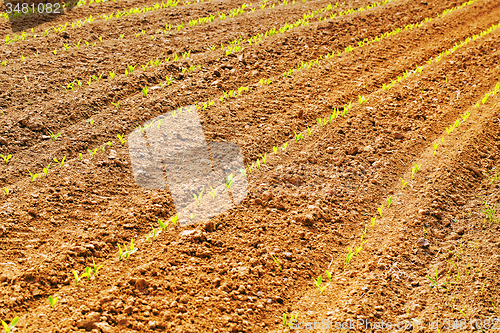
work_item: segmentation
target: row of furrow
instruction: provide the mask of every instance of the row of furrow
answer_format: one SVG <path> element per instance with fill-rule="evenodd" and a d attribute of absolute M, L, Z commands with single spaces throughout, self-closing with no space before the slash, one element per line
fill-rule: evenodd
<path fill-rule="evenodd" d="M 74 97 L 71 102 L 66 101 L 62 103 L 62 108 L 58 111 L 63 114 L 68 111 L 64 111 L 69 107 L 76 110 L 72 111 L 72 113 L 80 114 L 79 109 L 88 110 L 89 106 L 92 108 L 92 105 L 100 105 L 107 104 L 106 101 L 102 102 L 101 96 L 95 96 L 90 102 L 86 102 L 90 105 L 81 104 L 81 103 L 77 104 Z M 8 123 L 10 128 L 13 124 L 14 118 L 8 119 L 11 117 L 4 117 L 1 119 Z M 21 133 L 28 131 L 26 129 L 19 133 L 20 138 L 27 138 L 31 136 L 27 133 Z M 50 128 L 56 132 L 55 126 L 50 126 L 47 119 L 43 119 L 43 123 L 47 124 L 45 128 Z M 52 111 L 50 117 L 55 117 L 60 118 L 60 116 L 55 116 Z M 76 117 L 73 115 L 68 115 L 70 119 Z M 94 89 L 89 92 L 95 95 Z M 102 98 L 108 97 L 106 93 Z M 13 138 L 13 141 L 15 142 L 18 140 Z M 30 113 L 29 108 L 26 112 Z M 14 150 L 8 149 L 12 152 Z M 56 121 L 58 119 L 53 119 Z M 5 133 L 8 135 L 9 133 Z"/>
<path fill-rule="evenodd" d="M 91 295 L 84 291 L 80 291 L 82 298 L 91 299 L 95 299 L 97 302 L 98 296 L 96 295 Z M 64 295 L 68 295 L 66 294 L 70 291 L 62 292 L 61 290 L 61 294 Z M 141 260 L 145 260 L 145 258 L 143 257 L 141 257 Z M 279 309 L 277 309 L 273 311 L 279 311 Z M 302 147 L 299 149 L 301 150 L 304 148 Z M 106 281 L 111 281 L 108 279 L 106 279 Z M 169 300 L 171 297 L 170 295 Z M 160 281 L 159 281 L 160 283 L 162 282 Z M 116 276 L 118 276 L 117 274 Z"/>
<path fill-rule="evenodd" d="M 63 16 L 62 15 L 60 20 L 55 20 L 50 23 L 39 26 L 35 32 L 34 27 L 31 31 L 31 34 L 22 29 L 18 36 L 17 32 L 12 36 L 6 31 L 6 36 L 4 36 L 7 46 L 22 46 L 18 43 L 27 42 L 32 42 L 38 38 L 47 37 L 54 33 L 64 35 L 65 29 L 69 26 L 74 29 L 81 29 L 88 26 L 86 23 L 90 24 L 106 22 L 111 19 L 115 20 L 121 16 L 127 18 L 131 15 L 134 17 L 146 13 L 162 10 L 174 9 L 180 5 L 179 11 L 193 10 L 192 6 L 186 6 L 190 4 L 196 5 L 202 3 L 203 1 L 192 2 L 175 0 L 176 1 L 169 0 L 166 2 L 156 2 L 145 4 L 140 8 L 136 2 L 133 6 L 126 3 L 115 3 L 105 6 L 108 13 L 102 13 L 101 7 L 83 7 L 76 11 L 70 11 Z M 16 20 L 10 24 L 22 26 L 23 20 L 28 18 L 23 18 Z"/>
<path fill-rule="evenodd" d="M 101 78 L 113 80 L 105 69 L 118 75 L 123 75 L 124 70 L 129 68 L 123 64 L 117 69 L 116 64 L 117 57 L 114 53 L 119 50 L 125 53 L 119 53 L 120 59 L 124 59 L 129 55 L 135 54 L 135 58 L 131 58 L 127 60 L 127 65 L 138 67 L 147 65 L 150 61 L 157 60 L 161 63 L 157 66 L 168 65 L 168 59 L 174 61 L 175 57 L 180 56 L 185 46 L 166 50 L 158 44 L 161 43 L 171 43 L 176 44 L 175 39 L 181 37 L 183 40 L 185 37 L 182 33 L 174 35 L 170 34 L 168 39 L 148 34 L 142 29 L 141 32 L 136 34 L 132 39 L 126 39 L 118 38 L 114 40 L 103 39 L 100 37 L 93 42 L 83 41 L 80 39 L 77 43 L 73 44 L 69 42 L 62 47 L 48 50 L 46 54 L 35 54 L 35 56 L 29 57 L 20 56 L 22 62 L 26 62 L 25 72 L 19 73 L 13 69 L 9 71 L 9 67 L 5 68 L 4 74 L 13 78 L 10 82 L 7 79 L 3 84 L 16 84 L 16 88 L 25 88 L 22 84 L 35 80 L 39 81 L 44 81 L 54 88 L 59 92 L 62 85 L 68 89 L 67 84 L 69 82 L 80 81 L 85 87 L 85 82 L 90 75 L 95 75 Z M 77 67 L 70 72 L 64 74 L 72 76 L 70 78 L 62 79 L 52 74 L 45 78 L 40 77 L 40 73 L 32 76 L 26 74 L 43 65 L 47 66 L 46 70 L 64 68 L 66 64 L 76 57 L 81 58 L 86 67 Z M 261 16 L 256 16 L 262 13 L 258 12 L 243 20 L 237 20 L 231 19 L 222 23 L 213 22 L 213 25 L 217 25 L 219 29 L 236 24 L 242 21 L 253 20 L 258 21 L 262 27 L 279 24 L 282 19 L 283 15 L 275 15 L 270 19 L 268 14 L 265 18 Z M 220 44 L 225 43 L 230 35 L 225 36 L 225 38 L 210 41 L 206 38 L 207 30 L 205 26 L 200 29 L 195 29 L 192 33 L 200 35 L 198 39 L 202 40 L 202 35 L 205 36 L 205 45 L 189 49 L 193 54 L 198 53 L 206 53 L 208 46 L 212 45 L 214 50 Z M 147 49 L 147 58 L 141 54 L 136 54 L 129 49 L 131 42 L 156 40 L 157 37 L 159 39 L 156 43 L 160 53 L 156 50 Z M 284 8 L 280 11 L 287 13 L 286 17 L 297 15 L 301 17 L 305 14 L 300 6 L 294 10 L 294 8 Z M 51 58 L 50 60 L 43 58 L 44 55 Z M 320 3 L 314 3 L 314 5 L 320 5 Z M 120 37 L 124 35 L 120 31 Z M 273 22 L 267 22 L 271 19 Z M 229 43 L 235 43 L 233 40 Z M 150 57 L 152 52 L 154 56 Z M 280 12 L 277 10 L 273 12 Z M 258 35 L 264 35 L 264 33 Z"/>
<path fill-rule="evenodd" d="M 184 35 L 196 27 L 195 31 L 200 29 L 207 30 L 205 26 L 208 22 L 208 27 L 229 21 L 244 14 L 248 15 L 253 13 L 268 12 L 274 5 L 266 9 L 266 3 L 249 4 L 237 2 L 234 8 L 223 12 L 217 11 L 223 8 L 212 3 L 208 8 L 202 7 L 176 11 L 172 9 L 166 16 L 170 17 L 168 21 L 160 22 L 154 12 L 142 12 L 132 21 L 121 22 L 116 20 L 107 19 L 101 24 L 93 24 L 86 37 L 84 31 L 74 33 L 82 24 L 89 21 L 93 22 L 91 18 L 77 24 L 73 23 L 69 26 L 65 23 L 51 29 L 47 29 L 41 34 L 35 34 L 36 37 L 29 41 L 27 45 L 19 45 L 17 49 L 8 49 L 9 45 L 16 45 L 14 41 L 26 40 L 25 33 L 22 37 L 14 36 L 13 38 L 6 36 L 5 41 L 7 50 L 5 52 L 7 60 L 1 59 L 4 67 L 10 67 L 19 63 L 19 60 L 28 64 L 37 60 L 41 57 L 47 57 L 60 60 L 60 56 L 56 57 L 58 52 L 64 54 L 70 49 L 79 48 L 79 44 L 87 43 L 87 55 L 91 57 L 97 45 L 101 46 L 102 41 L 106 41 L 106 45 L 124 44 L 124 46 L 144 39 L 152 41 L 159 38 L 158 34 L 163 34 L 170 39 L 180 34 Z M 297 3 L 284 1 L 277 6 L 277 10 L 289 6 L 293 6 Z M 50 37 L 52 30 L 64 35 Z M 306 1 L 299 1 L 296 5 L 303 6 Z M 98 52 L 110 51 L 105 49 L 99 48 Z"/>

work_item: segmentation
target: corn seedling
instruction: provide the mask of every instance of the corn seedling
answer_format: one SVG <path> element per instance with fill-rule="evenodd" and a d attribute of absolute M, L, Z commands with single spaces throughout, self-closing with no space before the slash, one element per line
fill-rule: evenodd
<path fill-rule="evenodd" d="M 52 140 L 55 141 L 56 141 L 56 140 L 61 134 L 62 133 L 55 134 L 51 131 L 48 132 L 48 133 Z"/>
<path fill-rule="evenodd" d="M 17 315 L 10 323 L 10 324 L 5 323 L 3 320 L 1 321 L 5 331 L 5 333 L 8 333 L 15 327 L 19 320 L 19 318 Z"/>
<path fill-rule="evenodd" d="M 267 154 L 266 152 L 264 155 L 264 156 L 260 154 L 258 155 L 262 158 L 263 164 L 266 164 Z"/>
<path fill-rule="evenodd" d="M 4 187 L 4 190 L 7 196 L 9 195 L 9 191 L 8 187 Z"/>
<path fill-rule="evenodd" d="M 389 208 L 392 202 L 392 196 L 391 196 L 387 198 L 388 205 L 388 209 Z"/>
<path fill-rule="evenodd" d="M 360 105 L 363 105 L 365 102 L 366 104 L 366 102 L 368 98 L 363 96 L 358 96 L 358 100 Z"/>
<path fill-rule="evenodd" d="M 78 284 L 81 280 L 83 278 L 88 276 L 88 274 L 86 273 L 84 273 L 79 277 L 77 272 L 74 270 L 72 271 L 75 279 L 75 286 L 78 286 Z"/>
<path fill-rule="evenodd" d="M 282 149 L 285 150 L 286 150 L 287 146 L 288 143 L 284 143 Z"/>
<path fill-rule="evenodd" d="M 58 297 L 52 298 L 54 297 L 50 296 L 48 298 L 49 304 L 50 304 L 52 308 L 54 308 L 57 302 Z"/>
<path fill-rule="evenodd" d="M 196 194 L 193 194 L 194 197 L 198 204 L 199 205 L 200 205 L 201 197 L 203 193 L 204 190 L 202 189 L 203 190 L 199 193 L 198 197 Z"/>
<path fill-rule="evenodd" d="M 484 199 L 480 198 L 483 200 L 484 208 L 486 209 L 482 210 L 481 208 L 481 212 L 485 214 L 488 218 L 491 224 L 493 224 L 497 219 L 495 209 L 496 211 L 496 204 L 492 207 L 489 206 L 487 202 Z"/>
<path fill-rule="evenodd" d="M 402 189 L 404 189 L 408 182 L 405 182 L 400 176 L 400 179 L 402 183 Z"/>
<path fill-rule="evenodd" d="M 55 50 L 53 52 L 55 56 L 57 53 L 57 49 L 53 49 Z"/>
<path fill-rule="evenodd" d="M 376 217 L 372 217 L 371 219 L 372 225 L 372 227 L 375 225 Z"/>
<path fill-rule="evenodd" d="M 278 257 L 276 255 L 272 255 L 272 258 L 275 263 L 280 271 L 282 270 L 282 267 Z"/>
<path fill-rule="evenodd" d="M 32 182 L 36 180 L 36 178 L 40 176 L 39 174 L 35 174 L 31 173 L 32 172 L 28 169 L 27 169 L 30 175 L 31 181 Z"/>
<path fill-rule="evenodd" d="M 8 156 L 4 156 L 3 154 L 0 154 L 0 157 L 2 157 L 5 163 L 8 165 L 9 162 L 12 157 L 13 156 L 9 154 Z"/>
<path fill-rule="evenodd" d="M 176 215 L 171 218 L 171 222 L 173 223 L 175 227 L 177 227 L 178 215 L 177 213 Z"/>
<path fill-rule="evenodd" d="M 152 232 L 147 234 L 146 239 L 149 243 L 151 239 L 156 239 L 156 238 L 160 233 L 162 229 L 160 229 L 156 230 L 155 228 L 151 226 L 152 228 Z"/>
<path fill-rule="evenodd" d="M 168 220 L 165 224 L 161 219 L 158 219 L 158 223 L 161 228 L 162 228 L 165 232 L 168 225 Z"/>
<path fill-rule="evenodd" d="M 233 178 L 233 174 L 231 173 L 225 180 L 226 185 L 226 189 L 229 190 L 231 186 L 232 186 L 234 181 Z"/>
<path fill-rule="evenodd" d="M 345 270 L 345 267 L 349 264 L 352 259 L 354 255 L 353 248 L 351 248 L 348 253 L 346 257 L 344 268 Z"/>
<path fill-rule="evenodd" d="M 496 168 L 494 168 L 490 171 L 494 172 L 494 175 L 493 173 L 491 177 L 489 174 L 489 172 L 488 172 L 485 174 L 491 182 L 492 185 L 494 185 L 494 184 L 497 180 L 497 172 Z"/>
<path fill-rule="evenodd" d="M 381 205 L 381 206 L 377 208 L 377 212 L 378 211 L 380 216 L 383 217 L 382 213 L 383 207 L 383 205 Z"/>
<path fill-rule="evenodd" d="M 142 92 L 145 98 L 146 96 L 147 98 L 148 89 L 146 85 L 142 90 Z"/>
<path fill-rule="evenodd" d="M 88 149 L 87 150 L 92 156 L 93 157 L 94 157 L 96 153 L 98 148 L 97 148 L 92 151 Z"/>
<path fill-rule="evenodd" d="M 120 141 L 120 142 L 122 145 L 126 142 L 128 141 L 124 139 L 123 136 L 122 136 L 118 134 L 117 136 Z"/>
<path fill-rule="evenodd" d="M 429 286 L 438 288 L 440 287 L 445 289 L 447 288 L 443 285 L 449 284 L 449 282 L 443 283 L 439 283 L 438 270 L 437 266 L 435 269 L 435 278 L 431 278 L 430 276 L 426 275 L 426 277 L 431 283 L 431 285 Z"/>
<path fill-rule="evenodd" d="M 329 272 L 327 269 L 325 272 L 326 274 L 329 279 L 330 282 L 332 277 L 332 272 Z"/>
<path fill-rule="evenodd" d="M 211 187 L 210 186 L 211 192 L 208 193 L 212 196 L 213 200 L 215 200 L 216 194 L 216 189 L 214 189 Z"/>
<path fill-rule="evenodd" d="M 295 137 L 295 141 L 297 142 L 302 139 L 303 139 L 303 134 L 301 133 L 297 134 L 294 130 Z"/>
<path fill-rule="evenodd" d="M 278 147 L 277 146 L 273 146 L 273 150 L 275 154 L 276 155 L 277 155 Z"/>
<path fill-rule="evenodd" d="M 54 158 L 53 160 L 60 165 L 60 169 L 64 168 L 63 167 L 66 156 L 65 155 L 61 161 L 58 161 L 58 160 Z"/>
<path fill-rule="evenodd" d="M 439 143 L 435 142 L 433 143 L 434 151 L 433 155 L 435 155 L 438 147 L 439 145 Z"/>
<path fill-rule="evenodd" d="M 124 247 L 125 251 L 122 251 L 122 250 L 119 244 L 118 243 L 119 253 L 119 260 L 121 261 L 123 258 L 128 259 L 130 255 L 136 252 L 137 250 L 137 248 L 135 248 L 133 243 L 133 239 L 132 237 L 130 245 L 130 249 L 127 250 L 127 247 L 124 243 Z"/>
<path fill-rule="evenodd" d="M 49 163 L 47 167 L 43 168 L 43 172 L 47 177 L 48 175 L 48 171 L 50 167 L 51 163 Z"/>

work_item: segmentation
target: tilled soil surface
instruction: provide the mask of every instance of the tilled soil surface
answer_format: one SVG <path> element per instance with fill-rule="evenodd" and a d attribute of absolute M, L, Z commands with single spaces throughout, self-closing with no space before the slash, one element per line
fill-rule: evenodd
<path fill-rule="evenodd" d="M 247 3 L 239 1 L 165 2 L 110 1 L 76 6 L 66 14 L 13 37 L 15 26 L 2 18 L 0 56 L 0 181 L 3 193 L 0 198 L 0 318 L 7 324 L 19 316 L 13 332 L 229 332 L 344 331 L 487 332 L 500 328 L 499 272 L 500 254 L 500 218 L 494 210 L 500 196 L 497 175 L 500 156 L 500 43 L 500 2 L 491 0 L 360 1 L 304 1 Z M 58 299 L 51 307 L 49 296 Z"/>

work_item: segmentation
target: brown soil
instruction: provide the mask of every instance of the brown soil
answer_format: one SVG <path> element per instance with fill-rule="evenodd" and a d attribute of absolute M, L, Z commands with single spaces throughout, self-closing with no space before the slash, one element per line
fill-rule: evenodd
<path fill-rule="evenodd" d="M 0 319 L 9 322 L 18 315 L 17 332 L 283 332 L 310 325 L 312 332 L 343 330 L 337 325 L 351 321 L 359 332 L 389 332 L 386 322 L 418 332 L 437 332 L 436 320 L 441 331 L 479 332 L 500 329 L 499 271 L 500 245 L 500 220 L 484 213 L 499 202 L 499 184 L 492 176 L 500 161 L 500 129 L 498 93 L 484 96 L 500 87 L 500 29 L 493 30 L 435 61 L 439 54 L 500 22 L 500 2 L 491 0 L 479 0 L 457 9 L 463 3 L 449 0 L 393 1 L 367 10 L 344 13 L 368 5 L 373 1 L 350 0 L 309 19 L 309 23 L 262 39 L 257 45 L 243 41 L 241 51 L 227 55 L 219 45 L 278 29 L 330 4 L 326 1 L 303 1 L 259 8 L 221 20 L 217 15 L 245 4 L 240 1 L 191 3 L 106 21 L 102 20 L 57 35 L 51 27 L 135 7 L 152 6 L 155 2 L 117 1 L 73 8 L 69 13 L 27 32 L 28 39 L 0 45 L 0 89 L 0 154 L 13 157 L 7 163 L 0 159 L 0 186 L 9 190 L 0 197 Z M 192 198 L 201 183 L 193 171 L 180 186 L 192 209 L 209 206 L 212 219 L 197 216 L 196 223 L 169 224 L 154 240 L 145 240 L 152 227 L 159 229 L 158 219 L 167 222 L 176 214 L 175 187 L 141 186 L 138 168 L 152 165 L 135 163 L 140 154 L 132 143 L 142 137 L 135 130 L 166 114 L 165 123 L 176 124 L 171 112 L 176 108 L 197 105 L 212 100 L 214 105 L 196 110 L 213 162 L 219 158 L 214 145 L 225 141 L 239 147 L 247 172 L 244 178 L 236 167 L 235 185 L 229 192 L 229 209 L 218 214 L 206 187 L 201 207 Z M 93 262 L 104 267 L 94 276 L 75 285 L 73 269 L 81 275 Z M 172 128 L 169 148 L 196 138 Z M 129 245 L 132 238 L 138 251 L 120 261 L 117 243 Z M 398 28 L 404 30 L 361 47 L 357 44 Z M 214 21 L 190 27 L 188 21 L 214 14 Z M 248 86 L 239 96 L 219 100 L 224 92 Z M 350 103 L 352 107 L 344 116 L 328 117 Z M 191 158 L 203 165 L 202 153 L 193 148 Z M 2 22 L 1 34 L 13 36 L 10 26 Z M 307 69 L 298 70 L 298 64 L 319 60 Z M 169 33 L 155 33 L 167 23 L 173 27 Z M 61 88 L 79 79 L 82 88 Z M 159 58 L 161 66 L 140 67 Z M 48 302 L 48 296 L 59 297 L 53 309 Z M 398 82 L 398 75 L 421 68 Z M 133 73 L 123 74 L 128 65 L 137 66 Z M 347 264 L 348 252 L 360 250 Z M 47 132 L 62 133 L 53 141 Z M 28 171 L 42 175 L 31 181 Z M 152 140 L 152 130 L 148 128 L 144 137 Z M 121 144 L 116 135 L 123 135 L 128 142 Z M 357 102 L 360 95 L 368 98 L 366 103 Z M 291 69 L 296 71 L 286 78 L 283 73 Z M 62 167 L 54 161 L 66 157 Z M 422 166 L 411 176 L 414 164 Z M 319 287 L 312 281 L 322 275 Z M 382 328 L 367 324 L 385 322 Z M 183 60 L 181 54 L 190 51 L 190 56 Z M 341 56 L 324 57 L 333 51 Z M 425 22 L 408 30 L 403 27 Z M 51 162 L 47 175 L 41 172 Z M 457 119 L 459 126 L 448 132 Z M 172 62 L 174 53 L 182 59 Z M 182 21 L 185 29 L 175 30 Z"/>

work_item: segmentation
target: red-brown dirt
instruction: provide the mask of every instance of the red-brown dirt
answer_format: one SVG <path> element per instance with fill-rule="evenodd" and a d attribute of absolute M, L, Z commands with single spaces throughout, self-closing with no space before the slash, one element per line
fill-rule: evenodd
<path fill-rule="evenodd" d="M 0 319 L 8 323 L 19 316 L 13 332 L 244 332 L 331 331 L 392 332 L 398 329 L 419 332 L 487 332 L 500 328 L 499 272 L 500 254 L 500 218 L 494 210 L 500 195 L 496 173 L 500 159 L 500 128 L 498 96 L 500 89 L 500 2 L 491 0 L 462 1 L 444 0 L 374 2 L 357 0 L 334 3 L 307 0 L 249 4 L 240 1 L 187 3 L 106 20 L 98 17 L 139 7 L 154 8 L 154 1 L 111 1 L 76 7 L 66 14 L 26 32 L 26 40 L 14 40 L 11 24 L 2 18 L 0 54 L 0 150 L 0 186 Z M 240 149 L 246 171 L 244 177 L 236 167 L 234 185 L 227 190 L 223 178 L 217 193 L 229 195 L 228 208 L 212 198 L 198 175 L 201 169 L 186 165 L 176 187 L 153 184 L 155 166 L 137 146 L 143 136 L 162 158 L 169 149 L 184 149 L 197 138 L 195 130 L 179 132 L 182 116 L 172 112 L 191 105 L 217 170 L 215 144 L 232 143 Z M 176 201 L 180 192 L 197 215 L 191 225 Z M 80 276 L 95 264 L 103 268 L 76 284 L 73 270 Z M 132 239 L 137 251 L 120 260 L 118 245 L 129 247 Z M 154 138 L 155 123 L 165 114 L 165 134 Z M 210 218 L 198 213 L 205 208 L 223 211 Z M 204 154 L 192 148 L 196 164 L 204 165 Z M 190 26 L 189 21 L 212 15 L 214 20 Z M 70 25 L 91 16 L 98 19 L 81 27 Z M 204 192 L 201 204 L 195 200 L 202 185 Z M 162 232 L 148 240 L 153 227 Z M 52 308 L 47 297 L 58 297 Z M 231 10 L 245 7 L 231 18 Z M 242 48 L 228 54 L 228 46 Z M 161 230 L 158 220 L 169 224 Z M 54 31 L 67 23 L 65 31 Z"/>

